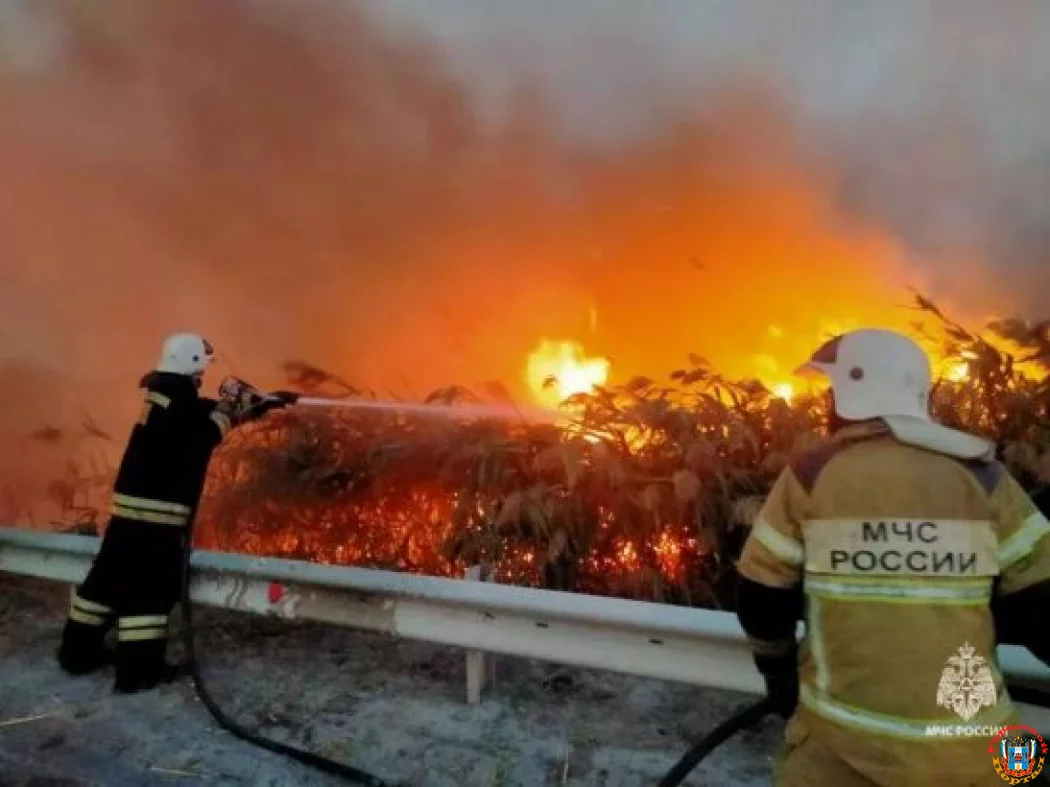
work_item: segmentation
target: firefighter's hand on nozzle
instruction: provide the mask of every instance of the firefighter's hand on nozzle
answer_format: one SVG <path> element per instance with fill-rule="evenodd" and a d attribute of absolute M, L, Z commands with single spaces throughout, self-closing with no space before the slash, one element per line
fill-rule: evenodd
<path fill-rule="evenodd" d="M 221 407 L 236 425 L 256 420 L 272 410 L 281 408 L 293 403 L 299 398 L 294 392 L 281 391 L 265 394 L 244 381 L 233 377 L 227 377 L 221 384 L 219 390 Z"/>

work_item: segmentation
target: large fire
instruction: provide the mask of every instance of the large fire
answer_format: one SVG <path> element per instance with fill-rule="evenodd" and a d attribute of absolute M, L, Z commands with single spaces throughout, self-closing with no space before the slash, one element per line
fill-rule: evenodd
<path fill-rule="evenodd" d="M 558 407 L 575 394 L 590 393 L 610 381 L 611 363 L 607 358 L 587 356 L 581 342 L 570 340 L 552 340 L 544 337 L 527 357 L 524 378 L 531 396 L 539 404 L 549 407 Z M 766 386 L 773 398 L 791 402 L 798 392 L 796 387 L 800 381 L 784 379 L 783 370 L 797 367 L 805 357 L 787 357 L 779 359 L 768 353 L 754 355 L 750 374 Z M 931 354 L 935 377 L 957 383 L 965 380 L 969 376 L 972 357 L 954 358 L 943 357 L 936 344 L 921 340 Z M 771 325 L 768 336 L 784 339 L 783 329 Z M 821 336 L 814 335 L 811 342 L 813 349 L 833 334 L 828 333 Z M 807 381 L 810 387 L 822 387 L 821 381 L 812 378 Z M 831 327 L 835 330 L 846 330 L 837 325 Z"/>
<path fill-rule="evenodd" d="M 550 407 L 558 407 L 575 394 L 590 393 L 610 380 L 611 362 L 605 357 L 587 357 L 581 342 L 569 340 L 552 340 L 544 338 L 528 356 L 525 369 L 525 381 L 532 397 L 539 404 Z M 790 402 L 795 394 L 795 384 L 764 375 L 762 367 L 779 368 L 779 363 L 770 363 L 767 356 L 766 363 L 756 365 L 756 377 L 766 384 L 774 397 Z"/>

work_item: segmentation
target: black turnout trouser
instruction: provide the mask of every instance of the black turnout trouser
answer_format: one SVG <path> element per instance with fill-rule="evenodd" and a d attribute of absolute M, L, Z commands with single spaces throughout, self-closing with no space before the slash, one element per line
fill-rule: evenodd
<path fill-rule="evenodd" d="M 90 672 L 109 661 L 103 644 L 106 633 L 115 623 L 117 628 L 116 687 L 118 691 L 133 691 L 155 685 L 170 669 L 165 661 L 169 616 L 180 595 L 184 556 L 189 528 L 134 520 L 113 516 L 107 529 L 100 550 L 85 581 L 74 593 L 58 657 L 64 669 L 75 674 Z"/>

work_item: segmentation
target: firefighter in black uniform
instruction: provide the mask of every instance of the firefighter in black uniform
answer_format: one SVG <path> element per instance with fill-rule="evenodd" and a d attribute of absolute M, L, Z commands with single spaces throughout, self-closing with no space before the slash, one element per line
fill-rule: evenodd
<path fill-rule="evenodd" d="M 166 339 L 159 364 L 139 382 L 145 394 L 140 417 L 134 426 L 117 475 L 112 502 L 111 517 L 97 557 L 85 581 L 74 594 L 58 655 L 61 666 L 70 674 L 85 674 L 111 662 L 102 640 L 113 623 L 117 625 L 116 691 L 131 693 L 174 679 L 179 670 L 165 661 L 169 615 L 180 594 L 184 554 L 191 544 L 191 528 L 212 452 L 231 429 L 289 401 L 279 398 L 260 401 L 213 399 L 198 396 L 204 372 L 213 359 L 213 350 L 207 341 L 196 334 L 177 334 Z"/>

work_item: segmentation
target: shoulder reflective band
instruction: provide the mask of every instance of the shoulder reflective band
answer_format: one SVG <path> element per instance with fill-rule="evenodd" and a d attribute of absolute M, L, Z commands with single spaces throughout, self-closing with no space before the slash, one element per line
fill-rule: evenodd
<path fill-rule="evenodd" d="M 154 391 L 148 391 L 145 397 L 145 400 L 150 403 L 166 409 L 171 403 L 171 399 L 164 395 Z"/>
<path fill-rule="evenodd" d="M 791 566 L 801 566 L 805 560 L 805 552 L 802 544 L 795 539 L 777 530 L 765 520 L 760 519 L 755 523 L 752 533 L 753 537 L 772 554 L 784 563 Z"/>
<path fill-rule="evenodd" d="M 144 398 L 138 422 L 141 425 L 146 425 L 153 406 L 158 406 L 162 408 L 166 408 L 171 404 L 171 399 L 164 395 L 154 391 L 147 391 Z"/>
<path fill-rule="evenodd" d="M 1009 568 L 1030 554 L 1039 540 L 1050 532 L 1050 523 L 1042 513 L 1037 511 L 1032 513 L 1020 528 L 1016 530 L 1001 543 L 998 549 L 998 558 L 1001 568 Z"/>

